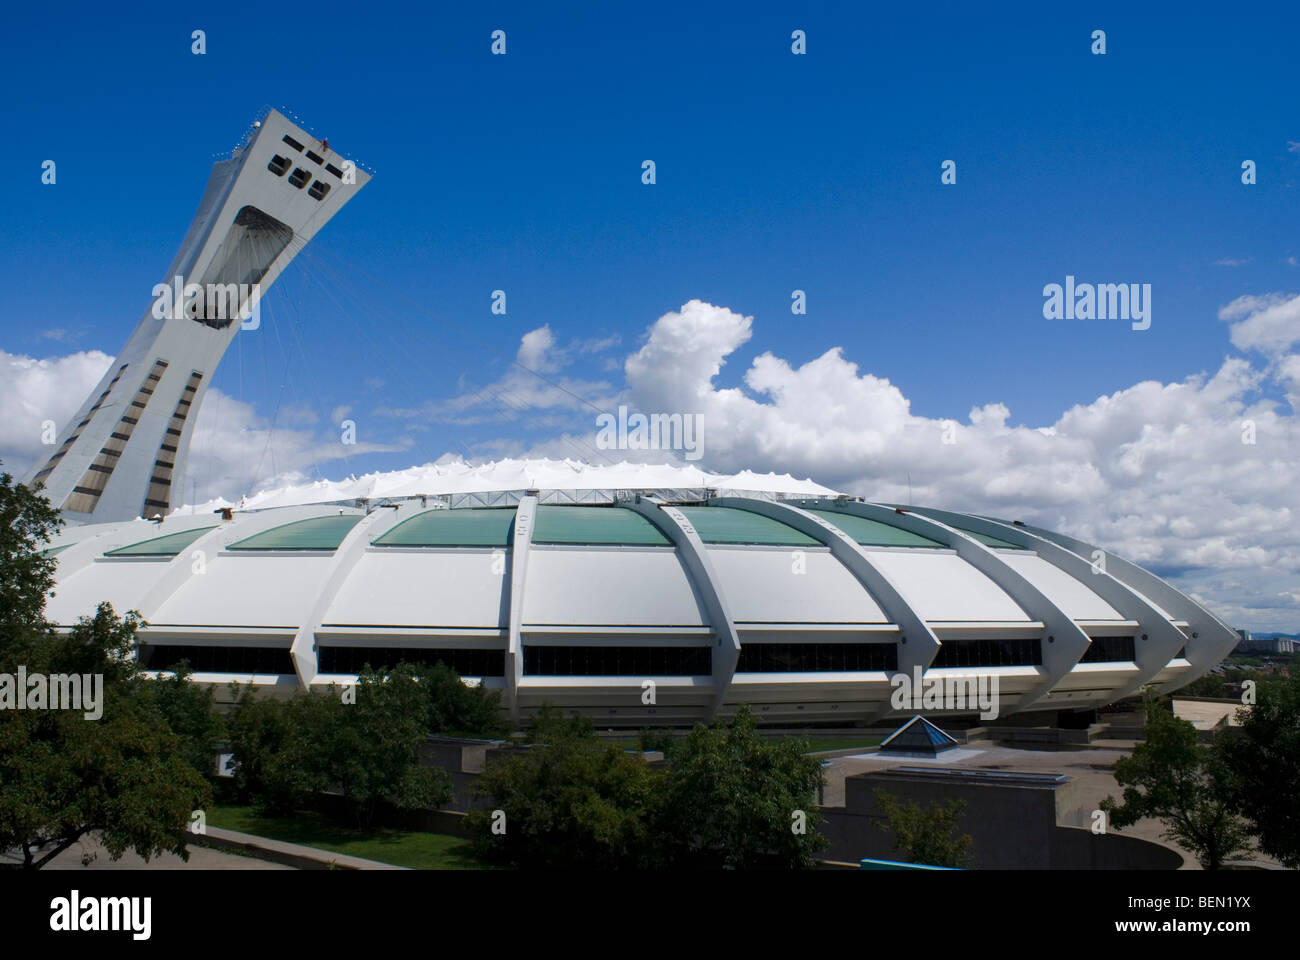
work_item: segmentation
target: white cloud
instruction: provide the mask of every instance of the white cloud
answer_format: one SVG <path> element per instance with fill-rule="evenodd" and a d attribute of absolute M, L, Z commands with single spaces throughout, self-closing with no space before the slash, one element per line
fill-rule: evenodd
<path fill-rule="evenodd" d="M 521 339 L 521 343 L 517 353 L 517 359 L 520 364 L 539 373 L 550 373 L 559 369 L 560 361 L 556 356 L 554 336 L 547 324 L 525 334 Z"/>
<path fill-rule="evenodd" d="M 610 404 L 613 393 L 609 382 L 581 380 L 565 376 L 560 372 L 577 354 L 598 352 L 610 346 L 606 341 L 578 341 L 560 348 L 548 325 L 526 332 L 521 338 L 515 361 L 498 380 L 476 389 L 462 383 L 462 393 L 450 399 L 432 400 L 414 408 L 381 408 L 377 413 L 388 416 L 444 422 L 466 425 L 505 421 L 524 421 L 531 430 L 551 429 L 570 421 L 575 414 L 590 414 L 593 420 L 597 410 Z"/>
<path fill-rule="evenodd" d="M 749 468 L 792 473 L 878 500 L 907 501 L 911 486 L 913 502 L 1004 515 L 1072 533 L 1163 569 L 1202 568 L 1209 572 L 1203 590 L 1231 611 L 1230 597 L 1214 577 L 1225 571 L 1251 571 L 1262 582 L 1300 578 L 1300 546 L 1295 533 L 1300 513 L 1300 426 L 1295 413 L 1300 360 L 1292 356 L 1261 371 L 1244 358 L 1227 358 L 1213 375 L 1198 374 L 1178 383 L 1144 382 L 1070 409 L 1045 427 L 1009 426 L 1010 410 L 996 402 L 974 408 L 953 431 L 954 444 L 943 444 L 944 420 L 914 416 L 908 399 L 890 381 L 862 371 L 837 348 L 799 366 L 766 352 L 755 358 L 744 376 L 745 389 L 716 387 L 712 381 L 730 356 L 753 336 L 752 318 L 694 300 L 652 325 L 647 341 L 625 364 L 630 400 L 637 410 L 702 412 L 706 422 L 705 466 L 722 472 Z M 1289 317 L 1297 300 L 1276 296 L 1235 300 L 1223 313 L 1233 324 L 1234 342 L 1278 349 L 1295 341 Z M 1260 628 L 1297 625 L 1300 611 L 1262 602 L 1239 609 Z M 1269 377 L 1292 386 L 1291 412 L 1254 396 Z M 1255 423 L 1255 445 L 1242 444 L 1243 422 Z"/>
<path fill-rule="evenodd" d="M 614 334 L 605 337 L 597 338 L 590 338 L 574 342 L 573 346 L 578 352 L 586 354 L 595 354 L 603 352 L 621 343 L 621 336 Z"/>
<path fill-rule="evenodd" d="M 1217 369 L 1170 383 L 1146 381 L 1066 409 L 1052 423 L 1024 426 L 996 397 L 950 417 L 953 443 L 944 443 L 946 420 L 915 415 L 908 398 L 888 379 L 863 370 L 838 347 L 799 365 L 766 351 L 753 359 L 737 388 L 714 384 L 723 367 L 755 334 L 753 318 L 695 300 L 651 324 L 641 346 L 625 360 L 623 388 L 567 378 L 562 368 L 583 350 L 579 342 L 561 349 L 547 326 L 524 335 L 517 357 L 545 380 L 515 366 L 490 386 L 404 414 L 463 422 L 527 424 L 527 435 L 480 436 L 472 445 L 474 455 L 582 456 L 592 449 L 594 418 L 573 393 L 609 408 L 621 402 L 643 412 L 704 414 L 704 469 L 789 473 L 877 500 L 916 502 L 1019 519 L 1077 535 L 1160 571 L 1238 626 L 1293 631 L 1300 625 L 1296 596 L 1300 575 L 1300 353 L 1289 352 L 1300 339 L 1300 297 L 1274 294 L 1240 297 L 1221 310 L 1234 346 L 1263 355 L 1225 358 Z M 212 389 L 200 410 L 190 464 L 201 497 L 232 496 L 312 473 L 342 456 L 395 448 L 364 444 L 343 449 L 333 426 L 272 429 L 251 407 Z M 32 461 L 39 452 L 39 421 L 48 417 L 62 425 L 111 361 L 104 353 L 81 353 L 45 362 L 0 353 L 0 371 L 19 388 L 5 392 L 0 410 L 0 455 Z M 327 471 L 332 476 L 351 471 L 346 464 Z M 1255 443 L 1242 443 L 1252 421 Z M 643 459 L 666 459 L 652 450 Z"/>
<path fill-rule="evenodd" d="M 54 450 L 42 444 L 42 422 L 53 421 L 55 433 L 62 430 L 107 370 L 113 358 L 99 351 L 83 351 L 57 358 L 39 359 L 0 351 L 0 451 L 1 469 L 21 477 L 38 458 L 49 455 Z"/>
<path fill-rule="evenodd" d="M 199 412 L 192 442 L 187 474 L 180 487 L 185 500 L 197 489 L 200 500 L 222 495 L 234 498 L 266 487 L 316 475 L 315 467 L 373 452 L 394 451 L 405 447 L 367 442 L 363 423 L 355 445 L 344 445 L 333 423 L 326 430 L 307 429 L 319 419 L 312 412 L 290 406 L 281 411 L 277 425 L 258 415 L 252 407 L 213 388 L 208 390 Z M 37 359 L 0 351 L 0 450 L 1 469 L 22 478 L 33 464 L 52 450 L 41 443 L 43 421 L 52 421 L 56 432 L 65 426 L 99 382 L 114 358 L 99 351 L 80 352 L 54 359 Z"/>
<path fill-rule="evenodd" d="M 321 428 L 289 426 L 282 422 L 273 425 L 269 419 L 258 415 L 252 405 L 234 398 L 216 388 L 209 389 L 200 408 L 192 439 L 186 475 L 181 488 L 185 502 L 209 500 L 221 496 L 234 501 L 242 495 L 310 479 L 320 479 L 323 468 L 333 467 L 332 473 L 351 473 L 351 459 L 369 453 L 399 451 L 405 446 L 367 442 L 365 421 L 358 423 L 355 444 L 345 444 L 337 420 Z M 296 418 L 301 422 L 316 423 L 316 416 Z"/>
<path fill-rule="evenodd" d="M 1277 354 L 1300 341 L 1300 296 L 1275 293 L 1263 296 L 1245 295 L 1234 300 L 1219 311 L 1220 320 L 1236 320 L 1229 330 L 1233 345 L 1242 350 L 1255 349 L 1267 354 Z"/>

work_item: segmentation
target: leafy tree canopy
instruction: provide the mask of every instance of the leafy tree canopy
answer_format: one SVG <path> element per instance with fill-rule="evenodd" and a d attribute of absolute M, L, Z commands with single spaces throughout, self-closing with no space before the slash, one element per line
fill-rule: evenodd
<path fill-rule="evenodd" d="M 1261 850 L 1293 869 L 1300 868 L 1300 698 L 1300 671 L 1292 670 L 1289 676 L 1260 681 L 1256 693 L 1256 703 L 1248 710 L 1239 711 L 1239 727 L 1225 729 L 1215 740 L 1215 752 L 1225 775 L 1228 796 L 1251 826 Z"/>
<path fill-rule="evenodd" d="M 334 686 L 323 692 L 301 691 L 284 700 L 243 691 L 230 722 L 236 788 L 262 812 L 280 815 L 290 814 L 305 804 L 313 794 L 334 789 L 341 793 L 358 825 L 369 825 L 382 802 L 403 809 L 440 807 L 451 798 L 450 779 L 444 771 L 420 764 L 420 749 L 427 738 L 428 694 L 411 665 L 401 665 L 386 674 L 366 668 L 353 689 Z"/>
<path fill-rule="evenodd" d="M 491 798 L 491 807 L 472 810 L 468 820 L 478 854 L 490 862 L 527 867 L 565 867 L 607 869 L 659 866 L 664 851 L 657 844 L 656 830 L 663 793 L 663 775 L 632 755 L 595 737 L 590 719 L 575 716 L 567 718 L 549 706 L 542 707 L 529 729 L 532 746 L 491 760 L 476 787 L 479 795 Z"/>
<path fill-rule="evenodd" d="M 1195 726 L 1173 715 L 1164 698 L 1149 697 L 1147 702 L 1145 740 L 1137 745 L 1132 754 L 1117 761 L 1115 778 L 1123 790 L 1121 803 L 1109 796 L 1101 805 L 1116 827 L 1127 827 L 1146 817 L 1155 817 L 1165 822 L 1167 836 L 1196 855 L 1206 869 L 1217 869 L 1250 848 L 1248 832 L 1229 793 L 1226 772 L 1219 756 L 1198 744 Z"/>
<path fill-rule="evenodd" d="M 742 705 L 729 724 L 697 725 L 689 735 L 669 746 L 670 781 L 664 837 L 670 843 L 672 860 L 677 864 L 714 868 L 811 867 L 825 839 L 814 829 L 823 820 L 816 804 L 816 790 L 824 781 L 819 760 L 806 754 L 807 743 L 793 738 L 767 738 L 760 736 L 750 709 Z"/>
<path fill-rule="evenodd" d="M 670 744 L 666 767 L 652 767 L 638 756 L 598 740 L 590 720 L 543 707 L 530 728 L 531 747 L 491 759 L 477 787 L 490 805 L 471 812 L 469 820 L 479 855 L 491 861 L 526 867 L 644 868 L 653 867 L 738 868 L 811 866 L 824 839 L 815 830 L 821 819 L 814 798 L 823 776 L 818 761 L 805 755 L 797 740 L 760 738 L 748 708 L 742 708 L 730 724 L 698 725 L 689 735 Z"/>
<path fill-rule="evenodd" d="M 907 863 L 967 869 L 974 865 L 970 851 L 972 836 L 959 833 L 959 817 L 966 803 L 958 798 L 924 807 L 916 802 L 904 802 L 882 790 L 876 790 L 874 796 L 879 813 L 878 820 L 881 827 L 893 835 L 895 852 Z"/>
<path fill-rule="evenodd" d="M 62 522 L 46 498 L 0 474 L 0 668 L 17 696 L 32 692 L 17 689 L 17 675 L 49 677 L 53 674 L 80 677 L 83 708 L 87 694 L 96 701 L 93 709 L 7 709 L 0 712 L 0 850 L 18 852 L 20 868 L 40 868 L 86 836 L 97 835 L 113 860 L 129 849 L 148 859 L 167 851 L 187 859 L 186 840 L 192 812 L 209 804 L 212 795 L 205 779 L 181 753 L 181 739 L 172 731 L 157 698 L 149 695 L 131 654 L 140 621 L 132 613 L 120 618 L 106 602 L 67 631 L 57 630 L 44 619 L 44 604 L 53 587 L 54 561 L 41 553 Z"/>
<path fill-rule="evenodd" d="M 187 859 L 186 842 L 191 813 L 211 803 L 210 785 L 181 754 L 181 739 L 174 734 L 152 698 L 142 693 L 142 681 L 127 656 L 139 623 L 133 616 L 117 617 L 109 604 L 101 604 L 93 618 L 83 618 L 67 635 L 33 631 L 27 642 L 0 648 L 0 673 L 15 674 L 20 666 L 32 673 L 103 675 L 101 718 L 88 720 L 83 710 L 53 709 L 0 712 L 0 849 L 20 851 L 24 868 L 39 868 L 90 833 L 98 836 L 113 860 L 129 849 L 148 859 L 167 851 Z"/>

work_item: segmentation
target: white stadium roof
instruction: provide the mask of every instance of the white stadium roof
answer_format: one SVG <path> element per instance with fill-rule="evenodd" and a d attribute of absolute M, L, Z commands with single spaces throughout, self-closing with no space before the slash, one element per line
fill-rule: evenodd
<path fill-rule="evenodd" d="M 310 687 L 353 679 L 363 664 L 444 660 L 472 681 L 500 689 L 515 718 L 525 717 L 547 700 L 617 727 L 675 723 L 712 717 L 749 702 L 762 721 L 853 723 L 912 715 L 890 702 L 896 676 L 998 677 L 998 712 L 1093 708 L 1150 684 L 1170 690 L 1209 670 L 1237 640 L 1236 635 L 1191 599 L 1139 567 L 1068 537 L 1014 523 L 932 509 L 866 503 L 787 476 L 707 473 L 693 468 L 535 460 L 473 466 L 461 462 L 271 491 L 234 508 L 181 508 L 159 523 L 144 520 L 67 526 L 49 548 L 58 566 L 48 617 L 66 626 L 104 601 L 144 616 L 142 657 L 157 670 L 188 659 L 200 681 Z M 646 679 L 655 683 L 654 703 L 644 701 Z"/>
<path fill-rule="evenodd" d="M 788 474 L 761 474 L 746 470 L 733 475 L 712 473 L 693 466 L 625 462 L 597 465 L 570 459 L 506 459 L 479 464 L 457 460 L 427 464 L 397 471 L 371 473 L 338 481 L 319 481 L 287 485 L 255 493 L 238 502 L 241 509 L 258 509 L 305 504 L 490 493 L 534 489 L 552 491 L 596 491 L 672 489 L 709 489 L 761 494 L 813 496 L 834 496 L 837 492 L 809 479 L 799 480 Z M 203 512 L 218 507 L 236 506 L 236 502 L 220 499 L 178 512 Z"/>

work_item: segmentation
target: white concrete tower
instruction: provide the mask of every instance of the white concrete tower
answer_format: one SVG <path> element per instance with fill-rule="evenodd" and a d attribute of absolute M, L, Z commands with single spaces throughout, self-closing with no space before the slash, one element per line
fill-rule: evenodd
<path fill-rule="evenodd" d="M 197 212 L 178 253 L 139 324 L 108 371 L 58 437 L 53 455 L 27 475 L 26 484 L 44 483 L 49 500 L 73 522 L 124 520 L 167 513 L 181 499 L 172 493 L 172 484 L 181 482 L 197 410 L 219 362 L 255 306 L 291 260 L 369 179 L 369 175 L 272 109 L 228 158 L 215 164 Z"/>

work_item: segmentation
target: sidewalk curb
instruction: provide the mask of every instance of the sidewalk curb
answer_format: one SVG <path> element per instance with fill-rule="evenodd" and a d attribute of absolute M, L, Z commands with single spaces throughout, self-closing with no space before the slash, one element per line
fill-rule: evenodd
<path fill-rule="evenodd" d="M 191 842 L 201 846 L 247 854 L 256 858 L 304 870 L 342 869 L 347 870 L 404 870 L 408 868 L 301 845 L 214 827 L 207 827 L 205 833 L 193 836 Z"/>

